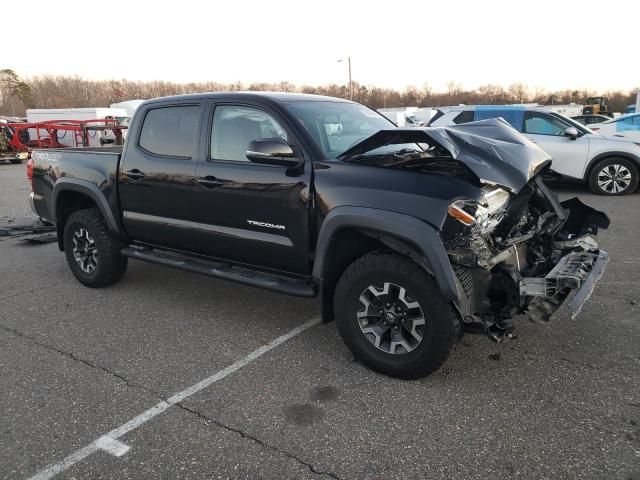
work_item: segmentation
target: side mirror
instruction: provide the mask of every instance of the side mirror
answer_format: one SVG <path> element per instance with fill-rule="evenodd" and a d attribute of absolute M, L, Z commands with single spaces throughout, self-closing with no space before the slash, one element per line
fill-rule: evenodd
<path fill-rule="evenodd" d="M 569 137 L 572 140 L 576 140 L 579 134 L 578 130 L 574 127 L 568 127 L 565 131 L 565 136 Z"/>
<path fill-rule="evenodd" d="M 294 167 L 301 163 L 301 159 L 296 157 L 290 145 L 282 139 L 278 138 L 269 138 L 265 139 L 258 139 L 250 141 L 246 155 L 247 159 L 255 163 L 288 167 Z"/>

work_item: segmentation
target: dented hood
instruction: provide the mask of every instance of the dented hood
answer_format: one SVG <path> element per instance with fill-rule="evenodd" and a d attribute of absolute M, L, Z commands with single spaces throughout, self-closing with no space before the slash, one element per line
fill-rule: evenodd
<path fill-rule="evenodd" d="M 545 152 L 514 129 L 504 119 L 498 118 L 445 127 L 397 128 L 379 131 L 343 153 L 339 158 L 346 160 L 356 155 L 361 155 L 387 145 L 411 143 L 426 143 L 432 146 L 436 143 L 448 151 L 454 159 L 463 163 L 483 182 L 500 185 L 514 192 L 518 191 L 534 176 L 551 162 L 551 157 Z"/>

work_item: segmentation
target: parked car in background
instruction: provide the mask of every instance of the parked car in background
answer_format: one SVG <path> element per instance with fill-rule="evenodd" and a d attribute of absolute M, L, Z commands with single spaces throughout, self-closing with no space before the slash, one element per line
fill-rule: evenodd
<path fill-rule="evenodd" d="M 608 135 L 600 130 L 597 134 L 586 126 L 570 118 L 540 107 L 530 106 L 490 106 L 463 106 L 441 107 L 428 125 L 433 126 L 442 126 L 460 124 L 490 118 L 502 117 L 513 127 L 548 153 L 553 158 L 552 171 L 562 178 L 586 183 L 594 193 L 606 195 L 624 195 L 632 193 L 637 189 L 640 178 L 640 144 L 616 135 Z"/>
<path fill-rule="evenodd" d="M 604 122 L 611 120 L 611 117 L 603 115 L 592 115 L 587 114 L 583 115 L 579 115 L 570 117 L 576 121 L 584 125 L 598 124 Z"/>
<path fill-rule="evenodd" d="M 6 120 L 0 118 L 0 161 L 8 161 L 15 164 L 23 163 L 21 162 L 29 157 L 27 152 L 19 152 L 14 149 L 11 144 L 11 141 L 16 132 L 11 128 Z"/>
<path fill-rule="evenodd" d="M 540 178 L 550 165 L 550 156 L 499 119 L 445 128 L 398 128 L 378 113 L 359 104 L 330 97 L 256 92 L 252 93 L 214 93 L 162 98 L 143 103 L 133 118 L 129 140 L 121 147 L 34 151 L 28 170 L 32 183 L 32 204 L 38 216 L 56 224 L 59 248 L 65 252 L 69 268 L 82 284 L 95 288 L 117 283 L 125 274 L 128 257 L 303 297 L 319 295 L 323 322 L 335 320 L 344 341 L 358 359 L 375 370 L 402 378 L 418 378 L 439 369 L 467 326 L 496 338 L 513 330 L 512 316 L 527 311 L 535 320 L 546 320 L 567 298 L 573 316 L 577 315 L 604 269 L 608 255 L 599 249 L 594 235 L 609 224 L 607 216 L 573 199 L 560 202 Z"/>
<path fill-rule="evenodd" d="M 591 126 L 592 130 L 601 135 L 608 135 L 617 137 L 630 139 L 636 142 L 640 142 L 640 113 L 633 113 L 629 114 L 623 115 L 613 119 L 609 119 L 602 123 Z"/>
<path fill-rule="evenodd" d="M 115 131 L 111 128 L 106 128 L 101 132 L 100 139 L 100 146 L 111 145 L 115 145 L 118 139 Z M 122 132 L 122 140 L 126 139 L 126 134 L 130 123 L 131 117 L 127 116 L 119 117 L 106 116 L 105 119 L 114 120 L 117 122 L 116 125 L 126 127 Z"/>
<path fill-rule="evenodd" d="M 396 108 L 381 108 L 376 111 L 390 120 L 396 125 L 400 127 L 416 127 L 423 126 L 431 116 L 431 109 L 412 107 L 400 107 Z"/>

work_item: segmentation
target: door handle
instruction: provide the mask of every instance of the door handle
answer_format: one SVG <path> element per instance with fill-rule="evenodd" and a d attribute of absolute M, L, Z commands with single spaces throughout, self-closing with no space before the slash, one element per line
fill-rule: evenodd
<path fill-rule="evenodd" d="M 136 181 L 139 180 L 143 179 L 146 175 L 144 173 L 137 169 L 133 169 L 126 172 L 125 171 L 125 175 L 132 180 Z"/>
<path fill-rule="evenodd" d="M 223 186 L 224 183 L 216 178 L 217 177 L 209 175 L 204 177 L 198 178 L 197 182 L 206 188 L 214 188 L 218 187 Z"/>

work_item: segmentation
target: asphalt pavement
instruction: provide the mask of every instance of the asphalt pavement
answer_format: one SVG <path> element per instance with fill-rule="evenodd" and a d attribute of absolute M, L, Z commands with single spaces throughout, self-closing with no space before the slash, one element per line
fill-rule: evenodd
<path fill-rule="evenodd" d="M 122 283 L 100 290 L 87 289 L 74 279 L 55 243 L 33 245 L 16 238 L 0 238 L 0 479 L 18 479 L 49 472 L 66 479 L 227 478 L 442 479 L 543 478 L 640 480 L 640 193 L 618 198 L 596 197 L 580 186 L 556 186 L 563 198 L 574 196 L 610 214 L 612 226 L 599 234 L 600 245 L 612 255 L 608 268 L 579 317 L 572 322 L 564 306 L 548 323 L 534 324 L 523 318 L 516 322 L 516 339 L 497 344 L 482 336 L 466 335 L 440 372 L 419 381 L 402 381 L 375 374 L 353 360 L 332 324 L 320 325 L 317 301 L 300 299 L 134 261 Z M 26 201 L 29 190 L 23 165 L 0 164 L 0 226 L 32 219 Z"/>

